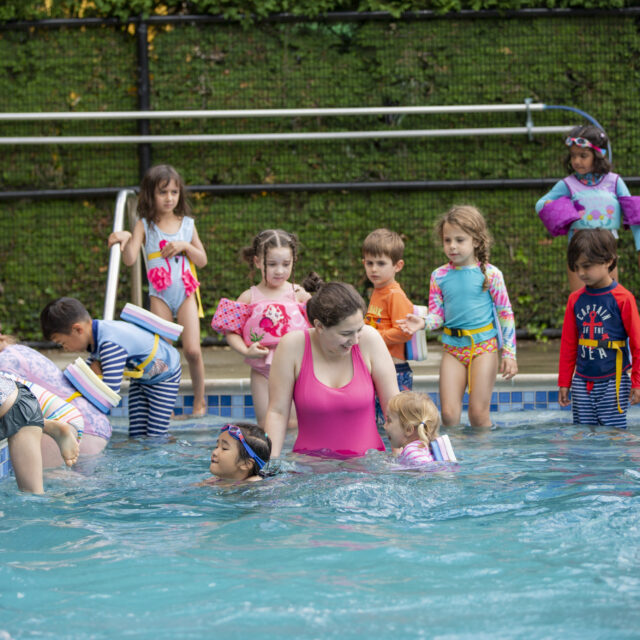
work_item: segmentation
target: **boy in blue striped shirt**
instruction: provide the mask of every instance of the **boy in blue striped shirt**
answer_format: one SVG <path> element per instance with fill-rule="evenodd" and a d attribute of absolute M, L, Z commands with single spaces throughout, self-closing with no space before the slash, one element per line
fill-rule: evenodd
<path fill-rule="evenodd" d="M 181 378 L 180 356 L 177 350 L 164 339 L 160 339 L 151 332 L 128 322 L 108 320 L 93 320 L 81 302 L 74 298 L 62 297 L 48 304 L 41 313 L 41 325 L 45 338 L 58 343 L 67 351 L 90 351 L 87 362 L 95 371 L 103 376 L 103 382 L 118 394 L 124 376 L 130 377 L 129 398 L 129 437 L 166 437 Z"/>

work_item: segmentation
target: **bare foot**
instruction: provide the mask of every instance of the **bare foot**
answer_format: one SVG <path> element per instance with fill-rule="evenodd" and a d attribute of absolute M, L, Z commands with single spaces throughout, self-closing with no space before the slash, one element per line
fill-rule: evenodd
<path fill-rule="evenodd" d="M 189 414 L 185 413 L 178 415 L 173 414 L 171 419 L 178 421 L 199 418 L 206 416 L 207 414 L 206 408 L 195 408 L 194 406 L 192 413 Z"/>
<path fill-rule="evenodd" d="M 66 465 L 70 467 L 77 462 L 79 452 L 79 445 L 76 436 L 76 432 L 74 428 L 67 423 L 51 420 L 45 420 L 45 426 L 44 431 L 54 439 L 58 445 L 62 457 Z"/>

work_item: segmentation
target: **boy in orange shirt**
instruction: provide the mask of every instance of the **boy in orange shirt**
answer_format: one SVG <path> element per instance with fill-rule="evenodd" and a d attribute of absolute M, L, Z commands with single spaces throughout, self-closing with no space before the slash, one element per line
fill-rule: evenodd
<path fill-rule="evenodd" d="M 396 274 L 404 267 L 404 244 L 399 234 L 387 229 L 376 229 L 365 238 L 362 248 L 363 263 L 368 278 L 374 286 L 364 323 L 374 326 L 381 334 L 394 362 L 400 391 L 412 389 L 413 374 L 405 356 L 405 343 L 412 338 L 400 328 L 396 321 L 406 318 L 408 313 L 413 313 L 413 305 L 395 279 Z M 376 399 L 376 412 L 379 425 L 385 421 L 377 397 Z"/>

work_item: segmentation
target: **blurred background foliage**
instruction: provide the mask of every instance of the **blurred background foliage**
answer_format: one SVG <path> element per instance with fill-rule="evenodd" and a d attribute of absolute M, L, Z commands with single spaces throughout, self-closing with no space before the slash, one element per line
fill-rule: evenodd
<path fill-rule="evenodd" d="M 415 8 L 445 11 L 516 8 L 512 2 L 383 3 L 379 2 L 154 2 L 150 1 L 10 2 L 0 7 L 3 20 L 78 17 L 169 16 L 180 13 L 209 13 L 244 19 L 199 23 L 150 23 L 148 34 L 151 104 L 153 110 L 500 104 L 532 101 L 578 107 L 599 119 L 612 139 L 615 169 L 623 176 L 637 176 L 639 34 L 634 12 L 564 12 L 545 15 L 451 15 L 421 19 L 393 16 Z M 249 285 L 247 267 L 238 261 L 238 250 L 263 228 L 280 227 L 297 233 L 301 242 L 297 279 L 313 268 L 326 279 L 346 279 L 368 295 L 360 254 L 361 241 L 372 228 L 388 225 L 406 238 L 405 268 L 398 277 L 414 303 L 426 303 L 429 273 L 445 259 L 431 232 L 435 218 L 455 203 L 471 202 L 484 211 L 495 239 L 491 261 L 504 271 L 519 327 L 539 335 L 544 328 L 561 326 L 566 295 L 565 238 L 550 239 L 535 214 L 534 204 L 564 172 L 562 136 L 505 136 L 323 141 L 152 145 L 152 161 L 174 164 L 189 185 L 264 185 L 266 190 L 247 195 L 191 194 L 197 227 L 209 255 L 209 266 L 199 271 L 204 302 L 209 318 L 220 296 L 235 297 Z M 101 316 L 108 254 L 105 242 L 112 225 L 114 197 L 88 197 L 77 199 L 0 199 L 0 322 L 23 339 L 39 339 L 38 312 L 49 299 L 61 295 L 79 296 L 96 316 Z M 138 103 L 136 21 L 81 26 L 0 30 L 0 112 L 136 110 Z M 0 191 L 137 186 L 140 179 L 136 145 L 2 146 Z M 150 121 L 152 134 L 238 133 L 415 129 L 524 126 L 524 113 Z M 552 180 L 533 188 L 270 192 L 269 185 L 306 183 L 518 179 Z M 0 136 L 136 134 L 138 125 L 133 121 L 49 122 L 0 123 Z M 624 285 L 636 292 L 640 279 L 630 232 L 621 232 L 620 278 Z M 580 125 L 581 117 L 564 112 L 546 111 L 532 114 L 536 125 Z M 392 11 L 383 19 L 322 19 L 323 12 L 361 9 Z M 312 18 L 303 20 L 260 20 L 261 16 L 284 10 Z M 597 8 L 605 3 L 538 3 L 534 6 Z M 127 301 L 129 274 L 125 268 L 121 276 L 119 307 Z M 209 335 L 208 318 L 202 323 L 203 335 Z"/>

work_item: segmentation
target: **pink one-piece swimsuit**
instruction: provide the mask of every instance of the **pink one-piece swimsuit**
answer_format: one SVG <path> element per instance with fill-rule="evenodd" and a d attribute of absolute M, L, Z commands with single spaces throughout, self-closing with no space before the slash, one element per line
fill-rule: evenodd
<path fill-rule="evenodd" d="M 325 385 L 316 378 L 313 367 L 313 356 L 308 329 L 305 333 L 305 347 L 300 372 L 295 383 L 293 396 L 298 419 L 298 436 L 293 448 L 294 452 L 327 457 L 340 458 L 363 456 L 370 448 L 384 452 L 385 448 L 376 427 L 375 404 L 375 390 L 371 375 L 363 359 L 358 345 L 354 345 L 351 351 L 353 374 L 351 381 L 344 386 L 336 389 Z"/>

